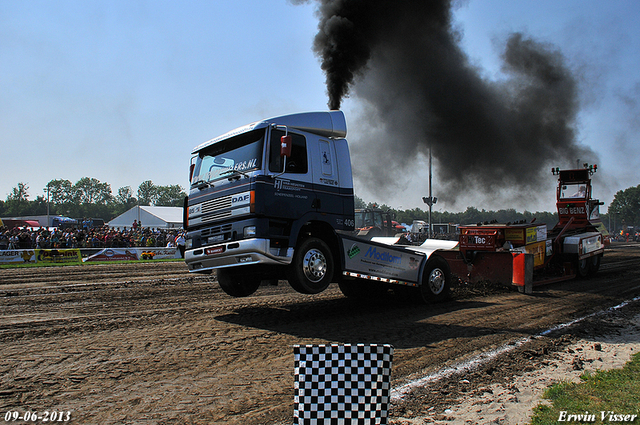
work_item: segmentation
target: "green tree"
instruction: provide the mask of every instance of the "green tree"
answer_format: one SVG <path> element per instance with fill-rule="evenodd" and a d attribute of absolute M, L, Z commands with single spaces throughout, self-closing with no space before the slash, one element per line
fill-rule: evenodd
<path fill-rule="evenodd" d="M 183 206 L 184 198 L 186 195 L 183 188 L 179 185 L 171 185 L 167 186 L 156 186 L 156 198 L 153 205 L 160 206 L 166 206 L 179 207 Z"/>
<path fill-rule="evenodd" d="M 628 225 L 636 225 L 640 224 L 640 185 L 634 187 L 630 187 L 624 190 L 618 191 L 615 196 L 608 209 L 608 214 L 616 214 L 619 223 L 623 221 Z"/>
<path fill-rule="evenodd" d="M 139 185 L 137 194 L 139 202 L 139 205 L 147 206 L 151 205 L 156 201 L 157 197 L 157 188 L 150 179 L 143 182 Z"/>
<path fill-rule="evenodd" d="M 59 205 L 70 202 L 73 202 L 74 196 L 73 185 L 71 181 L 62 179 L 55 180 L 51 180 L 43 190 L 46 194 L 48 191 L 48 197 L 50 202 L 54 204 Z"/>
<path fill-rule="evenodd" d="M 114 200 L 116 203 L 125 205 L 129 204 L 133 204 L 137 203 L 137 199 L 133 196 L 133 192 L 130 186 L 126 186 L 118 189 L 118 192 Z"/>
<path fill-rule="evenodd" d="M 29 188 L 25 183 L 20 182 L 17 186 L 13 188 L 10 194 L 8 195 L 4 206 L 5 210 L 4 214 L 8 216 L 18 216 L 29 215 L 29 196 L 28 192 Z"/>
<path fill-rule="evenodd" d="M 480 222 L 490 222 L 494 220 L 501 223 L 524 221 L 530 224 L 535 217 L 535 223 L 545 224 L 550 228 L 554 226 L 558 221 L 557 212 L 540 212 L 532 213 L 528 211 L 518 212 L 513 208 L 494 211 L 481 210 L 470 206 L 463 212 L 454 213 L 446 211 L 432 211 L 432 219 L 433 223 L 449 223 L 466 225 L 473 224 Z M 366 204 L 360 198 L 356 197 L 356 209 L 360 203 L 360 208 L 371 208 L 375 205 L 384 210 L 388 209 L 395 214 L 396 220 L 401 223 L 411 224 L 415 220 L 419 220 L 428 221 L 428 211 L 424 209 L 418 208 L 403 210 L 398 210 L 390 208 L 386 205 L 373 202 Z"/>
<path fill-rule="evenodd" d="M 82 204 L 92 204 L 105 205 L 112 200 L 112 191 L 110 185 L 107 183 L 102 183 L 98 180 L 94 178 L 82 177 L 73 187 L 75 202 Z"/>
<path fill-rule="evenodd" d="M 148 180 L 141 183 L 137 192 L 139 203 L 140 205 L 171 206 L 181 207 L 183 204 L 184 198 L 186 194 L 183 188 L 179 185 L 157 186 L 150 180 Z"/>
<path fill-rule="evenodd" d="M 29 197 L 28 191 L 29 187 L 24 183 L 20 182 L 16 187 L 12 188 L 12 192 L 8 195 L 7 199 L 8 203 L 10 201 L 27 202 Z"/>
<path fill-rule="evenodd" d="M 401 223 L 405 223 L 411 225 L 414 220 L 427 220 L 428 214 L 427 212 L 421 209 L 416 207 L 417 208 L 396 212 L 396 220 Z"/>
<path fill-rule="evenodd" d="M 138 199 L 133 196 L 133 192 L 130 186 L 126 186 L 118 189 L 118 194 L 114 198 L 114 214 L 117 215 L 122 214 L 136 205 L 137 205 Z"/>
<path fill-rule="evenodd" d="M 29 202 L 28 215 L 45 215 L 47 212 L 47 202 L 46 197 L 42 196 L 43 195 L 38 195 L 35 200 Z"/>

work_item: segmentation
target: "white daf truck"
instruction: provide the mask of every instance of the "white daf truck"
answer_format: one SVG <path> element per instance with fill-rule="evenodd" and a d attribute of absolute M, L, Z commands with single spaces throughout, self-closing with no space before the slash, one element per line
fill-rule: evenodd
<path fill-rule="evenodd" d="M 286 279 L 295 290 L 307 294 L 320 293 L 332 282 L 338 282 L 346 296 L 371 295 L 389 285 L 419 288 L 429 278 L 432 288 L 423 294 L 427 298 L 446 298 L 451 273 L 445 260 L 433 259 L 427 268 L 427 261 L 434 248 L 420 247 L 403 248 L 349 236 L 354 229 L 354 198 L 350 155 L 346 138 L 347 130 L 345 117 L 341 111 L 301 113 L 262 120 L 236 129 L 197 146 L 192 152 L 189 196 L 185 199 L 184 222 L 187 230 L 185 260 L 190 272 L 210 272 L 215 269 L 220 286 L 228 294 L 237 297 L 252 295 L 264 280 Z M 451 248 L 455 243 L 448 242 L 436 248 Z"/>

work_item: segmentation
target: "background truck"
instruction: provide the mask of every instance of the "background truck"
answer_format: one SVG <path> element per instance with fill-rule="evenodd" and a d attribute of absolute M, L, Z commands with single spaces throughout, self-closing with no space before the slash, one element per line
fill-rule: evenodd
<path fill-rule="evenodd" d="M 406 229 L 395 220 L 394 214 L 389 211 L 384 211 L 378 208 L 364 208 L 355 210 L 355 235 L 369 239 L 376 237 L 387 236 L 394 236 L 406 232 Z"/>
<path fill-rule="evenodd" d="M 533 223 L 482 223 L 460 226 L 459 254 L 452 257 L 451 253 L 444 254 L 459 276 L 464 274 L 464 268 L 461 263 L 473 265 L 469 281 L 487 280 L 506 283 L 510 280 L 523 292 L 531 292 L 533 286 L 579 277 L 586 278 L 598 271 L 605 247 L 608 243 L 607 232 L 599 218 L 599 206 L 603 204 L 592 196 L 591 175 L 597 171 L 597 166 L 584 165 L 582 169 L 561 170 L 557 168 L 552 169 L 552 173 L 558 176 L 558 184 L 556 196 L 559 221 L 550 231 L 546 224 Z M 513 255 L 513 261 L 509 261 L 507 254 Z"/>
<path fill-rule="evenodd" d="M 461 226 L 460 241 L 428 240 L 419 245 L 406 244 L 408 239 L 397 237 L 377 237 L 370 240 L 355 235 L 354 196 L 345 117 L 341 111 L 292 114 L 263 120 L 238 128 L 198 146 L 192 152 L 189 195 L 185 198 L 184 221 L 187 230 L 185 260 L 190 271 L 209 273 L 216 268 L 219 285 L 229 295 L 239 297 L 252 295 L 264 280 L 286 279 L 295 290 L 308 294 L 323 292 L 331 282 L 337 282 L 345 296 L 369 298 L 390 290 L 429 302 L 446 299 L 454 276 L 470 282 L 489 280 L 518 287 L 525 292 L 531 292 L 533 284 L 595 273 L 604 250 L 602 234 L 594 223 L 600 203 L 591 199 L 590 175 L 595 169 L 558 171 L 559 176 L 558 205 L 562 220 L 548 234 L 545 226 L 528 223 Z M 576 184 L 586 185 L 584 197 L 567 200 L 564 187 Z"/>

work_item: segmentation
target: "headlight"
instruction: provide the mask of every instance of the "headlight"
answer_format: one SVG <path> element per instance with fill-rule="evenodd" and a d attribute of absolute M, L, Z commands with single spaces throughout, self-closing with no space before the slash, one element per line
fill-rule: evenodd
<path fill-rule="evenodd" d="M 243 228 L 243 234 L 245 238 L 255 237 L 256 235 L 256 226 L 248 226 Z"/>
<path fill-rule="evenodd" d="M 191 249 L 193 245 L 193 240 L 191 239 L 186 239 L 185 242 L 185 249 Z"/>

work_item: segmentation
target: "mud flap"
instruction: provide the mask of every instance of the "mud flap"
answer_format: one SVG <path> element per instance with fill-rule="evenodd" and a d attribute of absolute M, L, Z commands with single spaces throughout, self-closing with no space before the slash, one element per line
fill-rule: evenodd
<path fill-rule="evenodd" d="M 534 258 L 534 254 L 516 253 L 512 253 L 513 259 L 513 271 L 512 284 L 518 288 L 521 293 L 529 294 L 533 294 L 533 278 Z"/>

